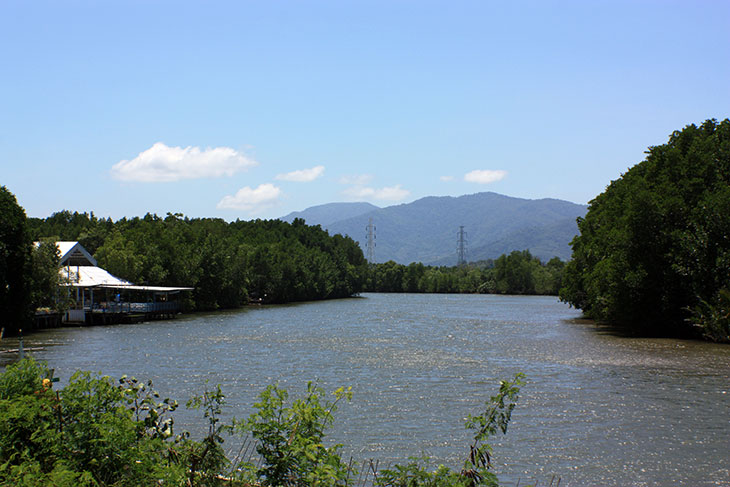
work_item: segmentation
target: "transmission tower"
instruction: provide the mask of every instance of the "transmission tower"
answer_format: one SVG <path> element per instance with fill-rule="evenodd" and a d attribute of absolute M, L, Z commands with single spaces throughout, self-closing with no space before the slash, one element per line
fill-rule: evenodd
<path fill-rule="evenodd" d="M 467 235 L 464 230 L 464 226 L 460 226 L 457 235 L 457 265 L 462 266 L 466 264 L 466 242 L 467 244 L 466 235 Z"/>
<path fill-rule="evenodd" d="M 367 237 L 366 247 L 367 253 L 367 259 L 370 264 L 375 264 L 375 249 L 376 243 L 375 241 L 376 237 L 375 232 L 376 228 L 373 222 L 373 218 L 369 218 L 369 222 L 367 226 L 366 225 Z"/>

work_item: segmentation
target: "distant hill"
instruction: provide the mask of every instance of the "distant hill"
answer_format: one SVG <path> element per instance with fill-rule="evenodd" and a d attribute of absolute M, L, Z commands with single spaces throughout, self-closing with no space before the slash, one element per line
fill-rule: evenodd
<path fill-rule="evenodd" d="M 341 203 L 333 203 L 314 206 L 301 211 L 290 213 L 279 220 L 291 222 L 296 218 L 304 219 L 307 224 L 312 225 L 320 225 L 324 228 L 328 225 L 337 221 L 354 217 L 373 211 L 381 208 L 366 202 L 343 202 Z"/>
<path fill-rule="evenodd" d="M 347 217 L 336 205 L 328 209 L 339 213 L 340 218 L 323 223 L 305 218 L 308 223 L 319 223 L 332 234 L 339 233 L 352 237 L 364 249 L 368 221 L 371 217 L 376 227 L 376 244 L 375 255 L 378 262 L 393 260 L 399 263 L 421 262 L 425 264 L 456 265 L 457 232 L 461 224 L 467 233 L 467 259 L 473 261 L 498 257 L 513 250 L 529 249 L 531 253 L 544 261 L 556 256 L 564 260 L 569 259 L 571 254 L 569 243 L 577 233 L 576 218 L 585 215 L 588 206 L 555 199 L 532 200 L 510 197 L 490 192 L 485 192 L 458 197 L 426 197 L 411 203 L 373 209 Z M 299 213 L 305 214 L 319 207 L 314 207 Z"/>
<path fill-rule="evenodd" d="M 519 229 L 498 240 L 481 245 L 475 246 L 473 242 L 468 246 L 467 256 L 469 261 L 475 261 L 493 259 L 503 254 L 509 254 L 511 251 L 529 249 L 532 255 L 537 256 L 544 262 L 556 256 L 566 261 L 571 258 L 571 250 L 569 244 L 572 239 L 578 232 L 576 218 L 568 217 L 549 224 Z M 450 255 L 436 261 L 432 264 L 439 265 L 454 265 L 455 257 Z"/>

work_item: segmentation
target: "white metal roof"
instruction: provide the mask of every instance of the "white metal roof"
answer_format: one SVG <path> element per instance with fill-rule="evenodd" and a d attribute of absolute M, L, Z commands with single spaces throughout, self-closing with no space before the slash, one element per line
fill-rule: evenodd
<path fill-rule="evenodd" d="M 155 292 L 174 292 L 195 290 L 191 287 L 140 286 L 117 277 L 97 266 L 97 261 L 76 241 L 58 241 L 57 245 L 61 254 L 61 260 L 62 266 L 59 271 L 67 286 L 89 288 L 94 287 L 133 290 Z M 88 265 L 68 265 L 63 263 L 72 257 L 78 260 L 86 260 Z"/>
<path fill-rule="evenodd" d="M 69 266 L 60 268 L 60 273 L 64 279 L 69 281 L 68 285 L 76 287 L 93 287 L 102 285 L 123 286 L 130 286 L 132 283 L 114 276 L 107 271 L 97 266 Z"/>

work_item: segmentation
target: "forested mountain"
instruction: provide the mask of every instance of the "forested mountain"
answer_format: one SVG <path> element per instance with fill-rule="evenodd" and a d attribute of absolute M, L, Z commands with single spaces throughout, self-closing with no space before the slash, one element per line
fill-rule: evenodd
<path fill-rule="evenodd" d="M 526 226 L 512 232 L 506 236 L 495 241 L 491 241 L 476 248 L 470 241 L 467 254 L 468 260 L 472 262 L 487 260 L 505 254 L 509 254 L 517 249 L 529 249 L 531 253 L 546 262 L 553 257 L 558 257 L 563 260 L 569 260 L 569 253 L 566 257 L 566 248 L 569 249 L 569 242 L 578 232 L 576 218 L 568 217 L 545 225 L 531 226 Z M 452 254 L 437 261 L 435 265 L 452 265 L 454 261 L 453 251 Z"/>
<path fill-rule="evenodd" d="M 358 216 L 379 209 L 379 207 L 366 202 L 341 202 L 339 203 L 331 203 L 311 207 L 304 210 L 290 213 L 280 219 L 286 222 L 291 222 L 297 218 L 301 218 L 309 225 L 320 225 L 324 227 L 333 223 L 341 220 Z"/>
<path fill-rule="evenodd" d="M 532 200 L 510 197 L 490 192 L 486 192 L 458 197 L 427 197 L 408 204 L 396 205 L 363 213 L 323 225 L 330 233 L 348 235 L 365 247 L 366 227 L 371 217 L 376 227 L 376 262 L 392 261 L 404 264 L 415 262 L 439 265 L 456 265 L 457 232 L 462 224 L 467 234 L 467 256 L 469 261 L 495 259 L 514 250 L 527 250 L 545 262 L 556 256 L 564 260 L 570 257 L 570 242 L 577 233 L 576 218 L 584 216 L 588 206 L 555 199 Z"/>

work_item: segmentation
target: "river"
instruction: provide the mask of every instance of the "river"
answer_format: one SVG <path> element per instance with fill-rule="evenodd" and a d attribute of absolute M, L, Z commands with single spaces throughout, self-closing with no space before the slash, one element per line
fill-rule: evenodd
<path fill-rule="evenodd" d="M 730 485 L 730 346 L 683 340 L 624 337 L 580 318 L 580 313 L 550 297 L 471 295 L 366 294 L 359 298 L 278 306 L 252 307 L 237 311 L 190 315 L 174 320 L 131 325 L 67 328 L 39 332 L 25 339 L 25 347 L 39 347 L 34 356 L 49 363 L 64 384 L 75 369 L 98 371 L 115 377 L 125 374 L 152 380 L 163 395 L 184 401 L 205 388 L 205 381 L 222 384 L 228 403 L 228 415 L 247 416 L 258 393 L 267 385 L 277 382 L 294 394 L 303 390 L 310 379 L 330 391 L 342 385 L 354 387 L 353 401 L 340 407 L 329 439 L 344 444 L 344 456 L 362 460 L 372 458 L 386 464 L 426 453 L 437 462 L 459 467 L 468 449 L 469 436 L 462 423 L 467 413 L 477 414 L 498 387 L 498 382 L 523 371 L 527 377 L 507 435 L 494 440 L 494 464 L 501 481 L 513 485 L 530 481 L 547 486 L 555 474 L 564 486 Z M 184 411 L 177 426 L 195 430 L 192 413 Z M 17 347 L 17 339 L 0 341 L 4 349 Z"/>

